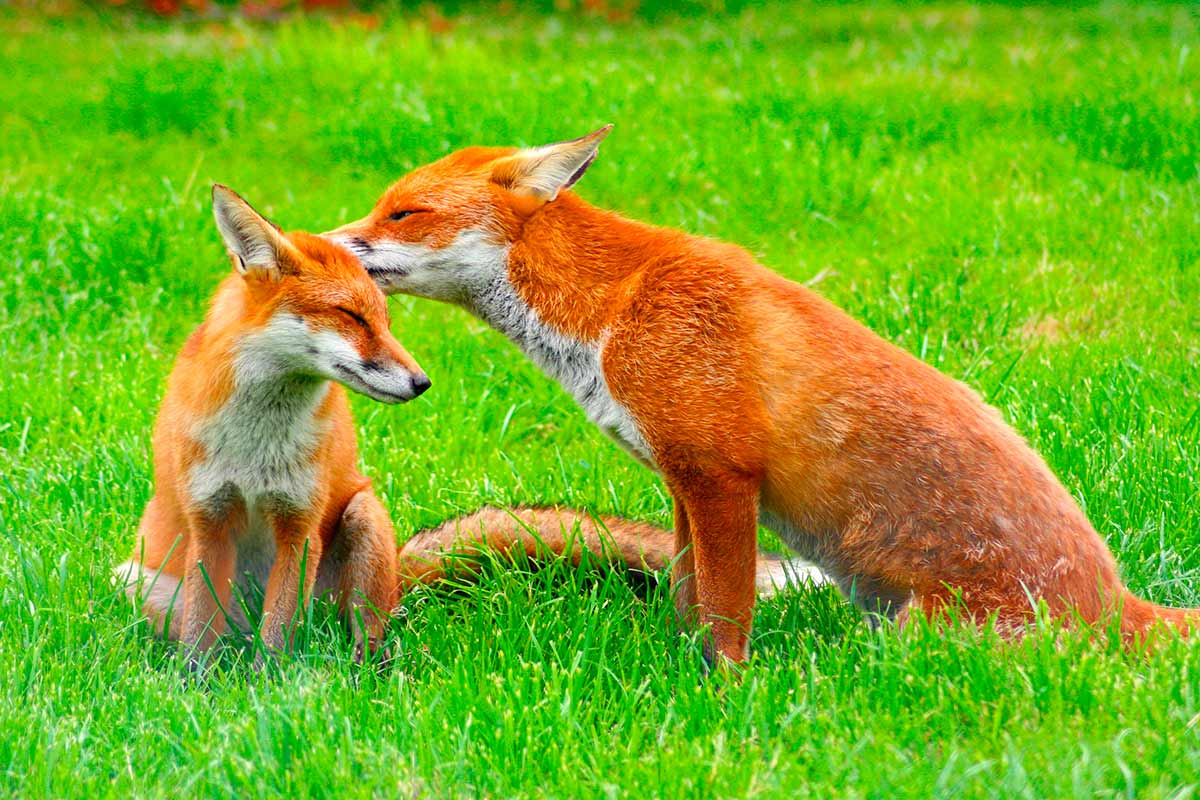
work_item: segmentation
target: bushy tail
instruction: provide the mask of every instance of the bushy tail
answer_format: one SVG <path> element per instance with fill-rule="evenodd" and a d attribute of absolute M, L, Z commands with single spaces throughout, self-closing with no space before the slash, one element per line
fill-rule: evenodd
<path fill-rule="evenodd" d="M 119 564 L 113 571 L 113 583 L 124 591 L 128 598 L 135 603 L 140 601 L 142 610 L 150 620 L 156 633 L 161 634 L 169 619 L 169 637 L 177 640 L 181 631 L 183 603 L 181 589 L 181 579 L 162 570 L 150 570 L 135 559 Z"/>
<path fill-rule="evenodd" d="M 1161 633 L 1163 629 L 1175 628 L 1182 636 L 1188 636 L 1194 628 L 1200 627 L 1200 609 L 1183 609 L 1160 606 L 1137 597 L 1127 591 L 1124 593 L 1121 615 L 1121 626 L 1122 634 L 1127 641 L 1138 639 L 1144 642 L 1152 639 L 1156 632 Z"/>
<path fill-rule="evenodd" d="M 621 563 L 631 570 L 658 572 L 668 568 L 674 556 L 674 538 L 670 531 L 650 525 L 608 516 L 594 517 L 583 511 L 560 508 L 525 508 L 501 509 L 489 507 L 416 534 L 397 553 L 400 595 L 419 585 L 437 582 L 448 570 L 470 565 L 464 558 L 489 550 L 510 556 L 522 551 L 531 558 L 544 557 L 549 554 L 570 559 L 573 564 L 578 564 L 585 550 L 597 559 L 609 563 Z M 804 562 L 760 553 L 756 573 L 756 584 L 761 595 L 770 594 L 788 584 L 804 581 L 820 584 L 828 580 L 819 569 Z"/>

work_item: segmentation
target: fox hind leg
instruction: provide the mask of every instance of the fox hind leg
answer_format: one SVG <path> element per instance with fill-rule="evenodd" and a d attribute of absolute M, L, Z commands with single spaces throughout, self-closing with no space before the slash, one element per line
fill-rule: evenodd
<path fill-rule="evenodd" d="M 161 496 L 156 494 L 148 501 L 138 527 L 137 544 L 131 559 L 114 568 L 114 582 L 141 611 L 149 621 L 155 633 L 178 641 L 181 635 L 184 612 L 183 572 L 188 548 L 187 523 L 172 512 Z"/>
<path fill-rule="evenodd" d="M 182 581 L 180 577 L 169 573 L 163 568 L 152 569 L 141 564 L 134 558 L 114 568 L 114 581 L 118 587 L 122 588 L 131 601 L 140 602 L 141 610 L 150 623 L 156 635 L 165 635 L 172 640 L 179 640 L 182 628 L 183 604 Z"/>
<path fill-rule="evenodd" d="M 1022 638 L 1035 618 L 1035 610 L 1033 605 L 1019 596 L 1011 598 L 1000 598 L 991 595 L 975 596 L 970 593 L 947 588 L 916 594 L 909 603 L 905 605 L 895 619 L 898 626 L 903 629 L 913 622 L 914 615 L 920 615 L 928 622 L 937 622 L 948 615 L 961 621 L 980 626 L 990 621 L 996 633 L 1003 638 L 1013 640 Z"/>

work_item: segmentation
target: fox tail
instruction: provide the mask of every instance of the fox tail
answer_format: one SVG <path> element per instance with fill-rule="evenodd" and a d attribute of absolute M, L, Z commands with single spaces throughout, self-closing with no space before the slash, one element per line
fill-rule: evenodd
<path fill-rule="evenodd" d="M 1137 597 L 1126 591 L 1122 601 L 1121 614 L 1121 633 L 1127 640 L 1138 638 L 1145 640 L 1152 638 L 1156 631 L 1164 628 L 1177 630 L 1181 635 L 1186 636 L 1196 627 L 1200 627 L 1200 609 L 1183 609 L 1160 606 Z"/>
<path fill-rule="evenodd" d="M 623 564 L 628 569 L 641 572 L 658 572 L 668 569 L 674 556 L 674 538 L 671 531 L 646 524 L 609 516 L 594 516 L 576 509 L 522 507 L 510 509 L 489 507 L 417 533 L 399 550 L 398 558 L 400 596 L 417 586 L 437 582 L 450 570 L 469 565 L 469 557 L 491 551 L 510 556 L 522 552 L 532 558 L 543 558 L 549 555 L 570 559 L 572 564 L 579 564 L 585 551 L 603 563 Z M 756 585 L 760 596 L 769 595 L 790 584 L 828 582 L 820 569 L 801 560 L 781 557 L 759 551 L 756 568 Z"/>

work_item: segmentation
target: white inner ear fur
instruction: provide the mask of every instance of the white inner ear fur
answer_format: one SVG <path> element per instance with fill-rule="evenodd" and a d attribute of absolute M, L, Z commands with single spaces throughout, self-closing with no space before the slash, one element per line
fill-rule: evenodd
<path fill-rule="evenodd" d="M 596 156 L 600 141 L 574 142 L 548 145 L 523 151 L 511 157 L 520 164 L 518 174 L 511 188 L 516 191 L 523 191 L 548 202 L 556 199 L 559 192 L 572 186 L 580 177 Z"/>
<path fill-rule="evenodd" d="M 214 217 L 227 249 L 239 259 L 239 268 L 243 273 L 249 269 L 272 269 L 278 265 L 278 254 L 281 247 L 281 237 L 270 223 L 239 198 L 229 192 L 216 191 L 213 197 Z"/>

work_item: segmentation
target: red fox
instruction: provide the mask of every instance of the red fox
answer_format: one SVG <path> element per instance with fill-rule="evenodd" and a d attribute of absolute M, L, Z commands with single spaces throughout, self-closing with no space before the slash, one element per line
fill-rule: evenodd
<path fill-rule="evenodd" d="M 220 185 L 213 187 L 213 213 L 236 270 L 220 286 L 204 323 L 188 339 L 171 374 L 154 433 L 155 491 L 142 516 L 133 560 L 116 569 L 157 629 L 191 646 L 194 662 L 225 629 L 227 618 L 245 628 L 244 604 L 263 588 L 261 638 L 267 648 L 282 649 L 301 594 L 334 593 L 351 621 L 360 656 L 377 645 L 396 598 L 396 549 L 391 521 L 356 464 L 356 440 L 344 386 L 385 403 L 406 402 L 430 388 L 429 378 L 390 333 L 385 297 L 350 253 L 312 234 L 282 233 L 235 193 Z M 240 588 L 239 602 L 231 602 L 234 586 Z"/>
<path fill-rule="evenodd" d="M 325 234 L 354 252 L 386 293 L 402 292 L 458 304 L 501 331 L 573 396 L 592 420 L 640 461 L 661 474 L 674 499 L 673 584 L 680 618 L 707 626 L 706 656 L 744 660 L 753 613 L 756 527 L 759 522 L 778 533 L 793 550 L 818 564 L 864 609 L 900 621 L 951 606 L 980 621 L 993 616 L 999 630 L 1017 635 L 1043 600 L 1053 614 L 1097 623 L 1116 616 L 1126 638 L 1144 637 L 1160 620 L 1186 631 L 1198 614 L 1154 605 L 1128 593 L 1104 542 L 1042 459 L 975 392 L 884 340 L 817 295 L 769 271 L 738 247 L 628 220 L 588 204 L 569 190 L 591 165 L 610 126 L 579 139 L 530 149 L 471 147 L 419 168 L 389 187 L 366 217 Z"/>

